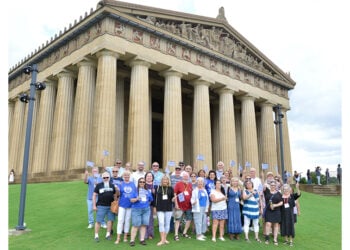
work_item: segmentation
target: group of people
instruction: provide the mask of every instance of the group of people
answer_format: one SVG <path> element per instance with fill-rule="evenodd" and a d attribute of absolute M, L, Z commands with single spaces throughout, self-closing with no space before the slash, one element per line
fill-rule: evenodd
<path fill-rule="evenodd" d="M 230 171 L 225 171 L 224 165 L 222 161 L 217 162 L 216 170 L 211 170 L 207 173 L 202 169 L 197 172 L 193 171 L 192 166 L 179 162 L 172 173 L 164 173 L 160 171 L 158 162 L 152 163 L 151 170 L 145 171 L 145 162 L 138 162 L 136 172 L 132 171 L 131 163 L 127 163 L 122 168 L 122 162 L 118 159 L 114 167 L 105 168 L 101 178 L 98 173 L 98 167 L 92 167 L 92 177 L 86 170 L 84 182 L 89 185 L 87 198 L 88 212 L 88 228 L 95 228 L 95 241 L 99 243 L 99 230 L 102 225 L 106 225 L 106 239 L 110 240 L 113 233 L 113 225 L 116 215 L 116 237 L 115 244 L 120 244 L 122 239 L 131 246 L 135 246 L 136 237 L 139 232 L 139 241 L 141 245 L 147 245 L 146 240 L 154 238 L 154 219 L 157 218 L 160 240 L 157 244 L 158 246 L 169 244 L 168 235 L 170 231 L 174 232 L 174 240 L 178 242 L 181 238 L 191 238 L 191 232 L 195 232 L 195 238 L 200 241 L 206 241 L 209 236 L 213 242 L 219 241 L 226 241 L 225 234 L 232 240 L 238 240 L 243 232 L 245 241 L 250 242 L 249 231 L 253 229 L 255 242 L 261 243 L 259 236 L 260 223 L 261 218 L 265 244 L 270 244 L 270 234 L 273 233 L 273 244 L 278 245 L 278 232 L 285 238 L 285 244 L 293 245 L 293 240 L 295 235 L 294 224 L 296 220 L 296 201 L 300 195 L 299 187 L 297 182 L 297 192 L 293 193 L 292 188 L 287 184 L 283 184 L 280 176 L 274 176 L 272 172 L 268 172 L 265 179 L 262 173 L 262 179 L 256 176 L 256 169 L 252 168 L 236 176 Z M 110 204 L 115 200 L 119 200 L 119 209 L 117 214 L 110 212 Z M 96 211 L 96 221 L 94 225 L 93 211 Z M 211 234 L 208 227 L 211 223 Z"/>

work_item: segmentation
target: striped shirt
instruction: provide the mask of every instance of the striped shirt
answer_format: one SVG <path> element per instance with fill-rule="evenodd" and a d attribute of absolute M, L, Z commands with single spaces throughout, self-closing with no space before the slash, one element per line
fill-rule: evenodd
<path fill-rule="evenodd" d="M 255 190 L 256 193 L 248 199 L 244 201 L 243 207 L 242 214 L 246 216 L 250 219 L 255 219 L 259 218 L 259 195 L 257 191 Z M 245 190 L 246 195 L 250 195 L 252 193 L 247 190 Z"/>

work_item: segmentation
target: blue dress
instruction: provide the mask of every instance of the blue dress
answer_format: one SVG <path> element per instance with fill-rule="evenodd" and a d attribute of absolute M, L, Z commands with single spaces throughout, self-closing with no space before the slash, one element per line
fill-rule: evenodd
<path fill-rule="evenodd" d="M 230 234 L 238 234 L 242 233 L 242 224 L 241 219 L 240 204 L 239 200 L 241 199 L 241 193 L 239 189 L 236 193 L 232 188 L 229 188 L 228 195 L 228 213 L 227 228 L 227 232 Z"/>

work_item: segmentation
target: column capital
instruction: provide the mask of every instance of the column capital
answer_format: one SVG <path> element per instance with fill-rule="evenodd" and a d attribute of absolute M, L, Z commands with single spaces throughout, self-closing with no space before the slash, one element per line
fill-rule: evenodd
<path fill-rule="evenodd" d="M 67 70 L 63 70 L 57 74 L 58 79 L 59 78 L 66 77 L 71 77 L 75 79 L 76 78 L 77 78 L 76 74 L 74 72 Z"/>
<path fill-rule="evenodd" d="M 90 66 L 95 68 L 97 67 L 97 63 L 94 61 L 93 60 L 84 58 L 84 59 L 78 62 L 77 65 L 78 67 L 85 66 Z"/>
<path fill-rule="evenodd" d="M 218 88 L 214 90 L 214 92 L 220 95 L 223 94 L 227 93 L 228 94 L 232 94 L 232 95 L 238 90 L 231 89 L 226 87 L 226 86 L 224 87 Z"/>
<path fill-rule="evenodd" d="M 98 51 L 96 54 L 96 55 L 98 58 L 102 56 L 112 56 L 116 58 L 117 59 L 118 59 L 120 55 L 119 54 L 119 53 L 109 50 L 103 49 L 105 50 Z"/>
<path fill-rule="evenodd" d="M 276 103 L 269 100 L 267 100 L 262 102 L 261 102 L 256 105 L 258 105 L 262 107 L 267 106 L 271 107 L 271 108 L 276 105 Z"/>
<path fill-rule="evenodd" d="M 151 64 L 151 63 L 145 60 L 136 58 L 134 58 L 132 59 L 127 61 L 126 64 L 131 67 L 138 65 L 144 66 L 148 68 L 150 68 Z"/>
<path fill-rule="evenodd" d="M 245 94 L 247 95 L 238 96 L 237 99 L 241 101 L 247 100 L 251 100 L 254 101 L 258 98 L 257 97 L 250 94 Z"/>
<path fill-rule="evenodd" d="M 181 73 L 175 70 L 171 69 L 169 69 L 159 72 L 159 75 L 164 77 L 173 76 L 177 76 L 181 78 L 183 75 L 183 73 Z"/>
<path fill-rule="evenodd" d="M 189 82 L 189 83 L 194 86 L 204 85 L 209 87 L 210 86 L 214 84 L 215 83 L 210 82 L 206 80 L 198 79 L 196 79 Z"/>

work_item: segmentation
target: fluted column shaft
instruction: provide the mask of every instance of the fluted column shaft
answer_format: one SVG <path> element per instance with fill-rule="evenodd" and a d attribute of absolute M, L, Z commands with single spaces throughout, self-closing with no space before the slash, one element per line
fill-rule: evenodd
<path fill-rule="evenodd" d="M 72 117 L 73 113 L 74 97 L 74 84 L 75 76 L 70 72 L 63 72 L 58 74 L 58 85 L 54 117 L 51 147 L 50 154 L 49 166 L 50 172 L 55 171 L 66 170 L 68 166 L 68 155 L 70 142 L 71 130 Z"/>
<path fill-rule="evenodd" d="M 8 106 L 8 145 L 10 145 L 12 144 L 12 138 L 11 133 L 12 135 L 12 129 L 13 117 L 15 106 L 15 101 L 11 100 L 11 102 L 9 99 Z M 10 155 L 10 146 L 8 148 L 8 158 Z M 11 169 L 9 167 L 11 166 L 8 166 L 9 169 L 8 173 Z"/>
<path fill-rule="evenodd" d="M 125 105 L 125 97 L 124 84 L 125 76 L 123 75 L 119 75 L 118 73 L 117 77 L 116 94 L 116 146 L 116 159 L 123 159 L 124 157 L 124 123 L 125 117 L 124 113 Z"/>
<path fill-rule="evenodd" d="M 168 161 L 173 161 L 177 162 L 183 159 L 183 123 L 182 108 L 181 85 L 181 80 L 182 74 L 178 72 L 172 71 L 168 71 L 161 73 L 165 78 L 164 101 L 164 109 L 163 132 L 163 166 L 166 166 Z M 175 169 L 169 169 L 172 171 Z"/>
<path fill-rule="evenodd" d="M 128 160 L 132 162 L 133 166 L 136 166 L 137 162 L 142 161 L 146 161 L 146 166 L 150 166 L 150 152 L 149 148 L 150 144 L 150 124 L 149 119 L 150 119 L 149 96 L 149 83 L 148 68 L 150 67 L 150 63 L 140 60 L 134 60 L 129 63 L 131 70 L 130 93 L 129 105 L 128 128 L 127 154 Z"/>
<path fill-rule="evenodd" d="M 50 146 L 51 136 L 53 125 L 54 112 L 56 95 L 56 83 L 51 81 L 45 81 L 46 85 L 46 89 L 41 92 L 40 104 L 38 110 L 37 126 L 35 134 L 35 142 L 33 152 L 33 156 L 32 173 L 42 173 L 46 172 L 48 165 L 49 150 Z"/>
<path fill-rule="evenodd" d="M 244 168 L 248 161 L 256 170 L 256 176 L 259 176 L 259 171 L 258 146 L 257 133 L 256 124 L 255 111 L 254 102 L 255 98 L 250 96 L 245 96 L 241 98 L 242 104 L 241 128 L 242 130 L 242 167 Z"/>
<path fill-rule="evenodd" d="M 277 149 L 274 125 L 273 121 L 274 121 L 272 104 L 266 102 L 261 105 L 261 149 L 262 155 L 261 163 L 266 163 L 269 167 L 267 171 L 271 171 L 276 174 L 275 166 L 277 166 Z"/>
<path fill-rule="evenodd" d="M 212 156 L 213 162 L 214 164 L 221 160 L 220 151 L 220 140 L 219 121 L 219 100 L 213 100 L 211 104 L 211 126 L 212 134 Z"/>
<path fill-rule="evenodd" d="M 197 171 L 207 165 L 209 170 L 213 168 L 212 155 L 211 129 L 210 111 L 209 92 L 209 87 L 210 83 L 202 80 L 199 80 L 192 82 L 194 86 L 194 92 L 193 125 L 193 162 L 196 162 L 195 167 Z M 198 161 L 196 157 L 200 154 L 204 156 L 204 161 Z"/>
<path fill-rule="evenodd" d="M 288 123 L 287 114 L 285 109 L 282 109 L 281 111 L 284 116 L 284 117 L 282 120 L 282 127 L 284 152 L 285 170 L 291 174 L 293 174 L 292 163 L 291 154 L 290 143 L 289 134 Z"/>
<path fill-rule="evenodd" d="M 76 92 L 72 130 L 70 153 L 70 160 L 69 169 L 80 169 L 86 167 L 86 161 L 91 159 L 90 149 L 92 134 L 92 125 L 94 101 L 95 88 L 96 76 L 96 63 L 89 61 L 83 61 L 78 63 L 79 68 Z"/>
<path fill-rule="evenodd" d="M 101 165 L 101 158 L 104 158 L 104 166 L 109 166 L 114 165 L 116 148 L 115 149 L 116 141 L 116 93 L 117 71 L 117 60 L 119 56 L 116 52 L 105 50 L 97 53 L 98 61 L 96 86 L 96 90 L 94 104 L 95 106 L 93 120 L 93 137 L 92 150 L 93 160 L 97 165 Z M 104 150 L 108 151 L 108 156 L 103 154 Z"/>
<path fill-rule="evenodd" d="M 235 126 L 234 106 L 233 97 L 233 90 L 224 89 L 219 92 L 220 96 L 219 111 L 219 140 L 220 156 L 220 160 L 225 163 L 225 167 L 227 170 L 230 166 L 231 159 L 237 163 L 236 139 Z"/>
<path fill-rule="evenodd" d="M 22 166 L 19 165 L 19 162 L 20 158 L 23 158 L 23 154 L 21 155 L 19 154 L 21 143 L 23 140 L 22 136 L 22 131 L 23 131 L 25 127 L 24 120 L 26 103 L 22 102 L 18 99 L 17 99 L 15 103 L 11 133 L 11 143 L 9 146 L 9 169 L 14 169 L 15 173 L 17 174 L 21 174 L 22 170 Z"/>

